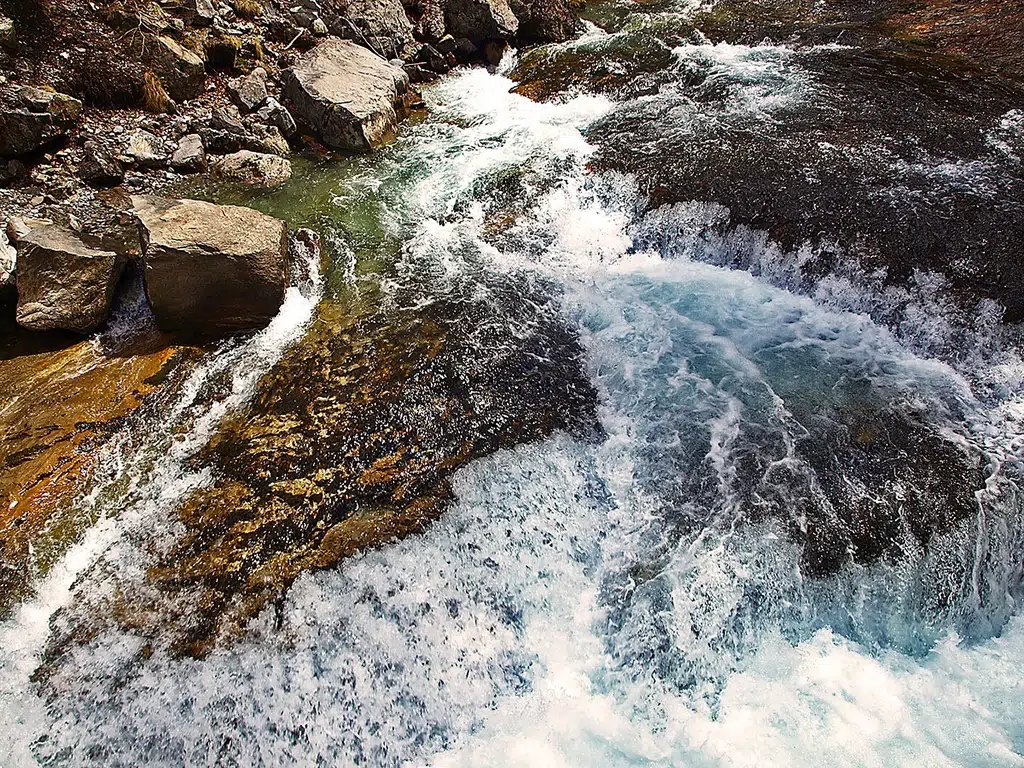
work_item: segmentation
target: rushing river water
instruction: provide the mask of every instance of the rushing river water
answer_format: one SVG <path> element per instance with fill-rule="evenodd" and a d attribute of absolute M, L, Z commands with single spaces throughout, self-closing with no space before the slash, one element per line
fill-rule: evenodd
<path fill-rule="evenodd" d="M 338 244 L 324 280 L 299 280 L 270 329 L 226 344 L 177 384 L 151 430 L 155 445 L 114 445 L 89 503 L 109 509 L 0 631 L 0 763 L 7 765 L 424 765 L 452 766 L 801 765 L 1024 765 L 1024 619 L 1019 616 L 1023 523 L 1019 487 L 1024 365 L 974 327 L 976 354 L 936 359 L 927 340 L 965 334 L 922 306 L 902 309 L 910 329 L 879 326 L 868 313 L 896 300 L 844 279 L 797 294 L 786 287 L 781 251 L 754 231 L 708 234 L 719 208 L 698 203 L 647 209 L 635 177 L 592 169 L 588 129 L 617 109 L 611 98 L 585 94 L 541 104 L 513 94 L 506 75 L 473 69 L 429 89 L 430 118 L 409 127 L 383 155 L 329 170 L 309 169 L 293 188 L 260 204 L 333 230 Z M 111 588 L 97 563 L 141 580 L 137 542 L 177 533 L 165 520 L 188 490 L 209 482 L 209 472 L 188 460 L 308 328 L 326 286 L 347 302 L 364 289 L 380 314 L 471 302 L 502 306 L 510 287 L 536 311 L 501 314 L 466 333 L 482 357 L 505 355 L 548 316 L 582 341 L 584 374 L 597 392 L 598 435 L 566 434 L 499 450 L 457 471 L 450 507 L 423 531 L 297 578 L 282 601 L 265 609 L 236 638 L 198 659 L 143 648 L 132 628 L 102 625 L 73 645 L 42 688 L 31 680 L 59 610 Z M 730 109 L 762 114 L 811 87 L 777 47 L 759 51 L 698 47 L 673 52 L 713 66 L 739 85 Z"/>

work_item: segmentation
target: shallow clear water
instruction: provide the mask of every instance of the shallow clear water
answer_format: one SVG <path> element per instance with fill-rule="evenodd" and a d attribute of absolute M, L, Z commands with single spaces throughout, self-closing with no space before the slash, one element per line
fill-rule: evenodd
<path fill-rule="evenodd" d="M 269 608 L 239 639 L 201 660 L 138 656 L 143 641 L 126 631 L 108 631 L 74 648 L 46 705 L 29 681 L 53 611 L 69 600 L 73 581 L 99 556 L 131 571 L 131 548 L 121 543 L 155 528 L 187 488 L 204 481 L 183 463 L 226 411 L 244 401 L 256 379 L 300 333 L 321 293 L 319 283 L 294 289 L 274 326 L 247 342 L 229 345 L 183 386 L 170 414 L 190 414 L 184 443 L 138 468 L 114 515 L 98 524 L 0 634 L 0 750 L 12 765 L 596 765 L 1024 765 L 1024 622 L 1019 615 L 1023 514 L 1018 494 L 1020 366 L 1011 355 L 972 360 L 970 367 L 927 358 L 856 310 L 864 296 L 848 285 L 828 297 L 795 295 L 760 275 L 721 267 L 721 249 L 748 249 L 751 264 L 766 253 L 763 238 L 696 239 L 693 207 L 645 213 L 633 179 L 588 172 L 587 126 L 613 108 L 606 99 L 585 95 L 548 105 L 510 95 L 506 78 L 475 69 L 431 89 L 432 118 L 410 129 L 380 159 L 321 178 L 317 211 L 357 243 L 367 218 L 383 229 L 361 244 L 396 243 L 382 270 L 383 302 L 427 304 L 445 296 L 486 297 L 506 284 L 538 286 L 556 299 L 553 310 L 583 338 L 589 376 L 600 394 L 601 439 L 586 443 L 562 435 L 476 461 L 457 474 L 455 504 L 423 533 L 348 560 L 336 569 L 300 577 L 277 612 Z M 806 576 L 794 535 L 830 504 L 802 448 L 849 427 L 850 414 L 913 413 L 954 445 L 971 446 L 985 459 L 976 512 L 925 547 L 906 540 L 901 558 L 845 566 L 825 579 Z M 231 381 L 229 398 L 203 400 L 212 366 Z M 512 343 L 520 328 L 480 329 L 480 344 Z M 339 259 L 328 283 L 374 272 Z M 757 81 L 763 67 L 730 50 L 746 75 Z M 769 56 L 768 78 L 781 78 Z"/>

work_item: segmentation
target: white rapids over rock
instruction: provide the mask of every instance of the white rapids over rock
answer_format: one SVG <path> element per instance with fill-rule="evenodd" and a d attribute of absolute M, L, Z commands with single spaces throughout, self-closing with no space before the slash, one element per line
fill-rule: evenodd
<path fill-rule="evenodd" d="M 606 435 L 589 445 L 561 436 L 479 460 L 457 474 L 455 504 L 424 533 L 350 559 L 334 570 L 300 576 L 277 615 L 268 609 L 240 640 L 200 661 L 153 655 L 122 680 L 123 668 L 139 649 L 131 634 L 108 633 L 74 650 L 91 676 L 73 699 L 46 706 L 33 699 L 28 679 L 50 616 L 93 551 L 115 546 L 123 528 L 161 513 L 189 480 L 170 456 L 132 515 L 99 524 L 0 635 L 0 764 L 43 765 L 776 766 L 1024 766 L 1024 621 L 1015 602 L 1021 543 L 1021 503 L 1000 468 L 1019 462 L 1019 364 L 1003 358 L 982 374 L 1004 383 L 999 403 L 976 401 L 968 375 L 939 360 L 919 356 L 866 316 L 789 292 L 749 273 L 697 261 L 697 250 L 672 251 L 655 240 L 631 179 L 588 174 L 585 128 L 612 108 L 607 100 L 586 96 L 540 105 L 509 94 L 509 80 L 480 70 L 456 75 L 430 92 L 435 119 L 409 130 L 373 173 L 393 189 L 395 232 L 407 232 L 400 275 L 445 290 L 482 270 L 551 284 L 584 342 Z M 993 583 L 1007 594 L 992 605 L 971 606 L 970 584 L 961 597 L 978 637 L 960 643 L 955 620 L 924 621 L 915 603 L 914 585 L 950 570 L 943 557 L 920 557 L 907 565 L 857 567 L 822 586 L 803 579 L 797 549 L 769 522 L 743 523 L 737 479 L 750 425 L 789 446 L 800 434 L 782 396 L 798 380 L 813 400 L 860 379 L 927 412 L 951 439 L 976 444 L 990 458 L 991 489 L 978 492 L 979 520 L 948 542 L 950 561 L 974 562 L 974 593 Z M 532 204 L 502 239 L 486 244 L 487 212 L 472 191 L 496 173 L 522 171 Z M 236 403 L 301 325 L 317 296 L 306 294 L 298 315 L 218 359 L 237 376 Z M 193 439 L 205 440 L 220 409 L 197 419 Z M 684 224 L 691 211 L 661 211 L 660 226 Z M 695 529 L 681 527 L 683 518 L 706 521 Z M 780 457 L 801 472 L 797 456 Z"/>

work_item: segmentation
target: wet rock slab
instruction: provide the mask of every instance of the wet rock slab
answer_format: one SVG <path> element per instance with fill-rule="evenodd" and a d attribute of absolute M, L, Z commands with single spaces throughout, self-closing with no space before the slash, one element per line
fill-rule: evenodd
<path fill-rule="evenodd" d="M 75 500 L 89 489 L 102 447 L 120 430 L 127 418 L 159 390 L 169 371 L 182 360 L 181 351 L 155 336 L 120 354 L 106 354 L 95 344 L 70 334 L 28 334 L 4 327 L 5 341 L 0 347 L 0 465 L 0 616 L 30 592 L 33 580 L 40 577 L 90 523 L 75 506 Z"/>

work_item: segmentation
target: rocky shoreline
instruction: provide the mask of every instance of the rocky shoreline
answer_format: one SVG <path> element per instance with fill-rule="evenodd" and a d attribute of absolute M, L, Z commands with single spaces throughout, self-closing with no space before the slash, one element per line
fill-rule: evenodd
<path fill-rule="evenodd" d="M 565 39 L 574 33 L 576 22 L 565 0 L 536 0 L 511 7 L 505 0 L 464 0 L 403 4 L 395 0 L 356 2 L 305 0 L 297 5 L 247 0 L 216 4 L 208 0 L 121 1 L 94 3 L 27 0 L 0 5 L 0 220 L 6 224 L 0 240 L 0 271 L 8 308 L 16 290 L 23 295 L 17 315 L 22 328 L 92 332 L 106 316 L 118 280 L 126 264 L 140 261 L 144 250 L 130 196 L 164 191 L 186 177 L 200 173 L 262 189 L 280 186 L 291 177 L 290 157 L 297 152 L 320 158 L 332 152 L 367 152 L 391 140 L 401 119 L 422 105 L 413 84 L 431 80 L 462 64 L 497 62 L 508 45 Z M 61 288 L 63 308 L 41 309 L 39 280 L 19 275 L 15 264 L 23 242 L 31 254 L 62 254 L 58 269 L 65 274 L 77 264 L 92 265 L 79 288 L 89 295 L 74 301 L 75 288 Z M 260 326 L 271 316 L 263 312 L 257 322 L 232 328 Z M 210 329 L 200 316 L 191 330 Z"/>

